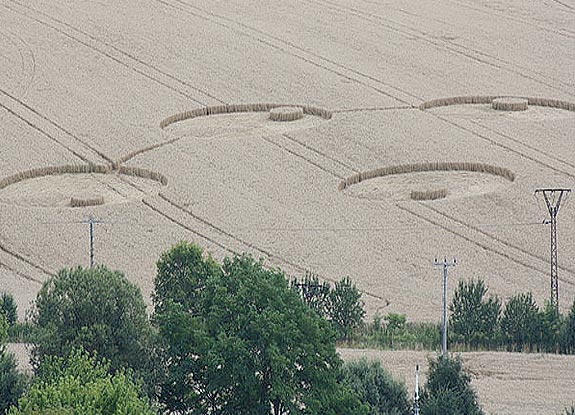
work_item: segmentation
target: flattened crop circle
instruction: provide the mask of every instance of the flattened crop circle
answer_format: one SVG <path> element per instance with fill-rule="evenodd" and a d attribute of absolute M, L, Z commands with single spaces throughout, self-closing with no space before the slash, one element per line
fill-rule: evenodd
<path fill-rule="evenodd" d="M 515 175 L 508 169 L 481 163 L 457 162 L 435 162 L 390 166 L 359 173 L 340 181 L 339 189 L 351 196 L 362 198 L 380 200 L 388 199 L 397 200 L 414 200 L 421 201 L 441 199 L 448 197 L 461 197 L 492 192 L 514 181 Z"/>
<path fill-rule="evenodd" d="M 162 185 L 167 185 L 167 179 L 159 173 L 144 169 L 122 166 L 114 170 L 108 166 L 94 165 L 68 165 L 66 166 L 56 166 L 33 169 L 3 178 L 0 182 L 0 202 L 21 206 L 50 207 L 67 207 L 82 208 L 107 204 L 120 203 L 141 198 L 143 194 L 150 194 L 157 193 Z"/>

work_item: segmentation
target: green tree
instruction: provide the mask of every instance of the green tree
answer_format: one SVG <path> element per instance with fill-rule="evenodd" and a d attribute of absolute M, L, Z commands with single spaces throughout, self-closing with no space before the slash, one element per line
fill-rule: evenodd
<path fill-rule="evenodd" d="M 167 374 L 166 380 L 162 386 L 161 399 L 168 410 L 184 414 L 201 414 L 210 413 L 233 414 L 358 414 L 365 413 L 365 409 L 347 389 L 336 383 L 336 375 L 341 363 L 335 351 L 334 334 L 328 323 L 307 307 L 290 287 L 284 275 L 279 269 L 270 270 L 247 255 L 225 260 L 221 268 L 211 257 L 204 257 L 201 248 L 183 241 L 161 256 L 156 279 L 155 318 L 163 340 L 161 353 Z"/>
<path fill-rule="evenodd" d="M 353 329 L 361 326 L 365 312 L 361 298 L 361 294 L 348 276 L 336 283 L 329 294 L 327 312 L 328 318 L 334 326 L 340 337 L 349 338 Z"/>
<path fill-rule="evenodd" d="M 7 318 L 8 322 L 11 326 L 15 325 L 17 321 L 17 307 L 14 298 L 11 294 L 5 292 L 0 295 L 0 314 L 2 314 Z"/>
<path fill-rule="evenodd" d="M 331 290 L 330 284 L 326 281 L 320 282 L 319 277 L 315 274 L 307 273 L 301 281 L 296 278 L 291 281 L 290 284 L 291 288 L 299 294 L 303 302 L 322 317 L 327 317 L 329 295 Z"/>
<path fill-rule="evenodd" d="M 109 373 L 110 367 L 107 362 L 99 363 L 96 358 L 81 350 L 74 350 L 68 358 L 49 356 L 44 358 L 39 368 L 37 377 L 28 392 L 19 399 L 17 407 L 13 407 L 7 414 L 12 415 L 60 414 L 111 415 L 121 415 L 132 414 L 151 415 L 155 413 L 146 398 L 142 396 L 142 392 L 125 372 L 119 370 L 113 375 Z"/>
<path fill-rule="evenodd" d="M 341 371 L 342 383 L 346 385 L 357 394 L 360 400 L 370 406 L 370 415 L 410 415 L 412 410 L 406 386 L 392 378 L 390 374 L 384 369 L 379 361 L 369 361 L 364 359 L 344 364 Z"/>
<path fill-rule="evenodd" d="M 530 350 L 539 341 L 541 325 L 539 309 L 533 298 L 531 293 L 523 293 L 510 298 L 506 304 L 501 321 L 501 330 L 507 344 L 508 350 L 513 350 L 522 351 L 526 345 Z"/>
<path fill-rule="evenodd" d="M 575 354 L 575 298 L 569 313 L 564 324 L 562 337 L 563 349 L 566 353 Z"/>
<path fill-rule="evenodd" d="M 430 360 L 430 365 L 428 379 L 421 396 L 421 415 L 482 415 L 483 413 L 477 401 L 477 397 L 470 384 L 470 375 L 464 370 L 462 362 L 459 357 L 439 356 L 435 359 Z"/>
<path fill-rule="evenodd" d="M 496 297 L 485 298 L 488 290 L 483 280 L 474 280 L 466 281 L 460 280 L 454 294 L 454 296 L 449 308 L 451 314 L 449 319 L 450 331 L 456 341 L 461 342 L 475 347 L 481 344 L 488 345 L 492 344 L 496 335 L 501 311 L 501 301 Z"/>
<path fill-rule="evenodd" d="M 557 353 L 561 351 L 562 339 L 562 335 L 564 331 L 564 326 L 566 322 L 556 306 L 551 304 L 550 302 L 546 302 L 545 307 L 540 313 L 539 318 L 540 324 L 539 341 L 538 343 L 541 351 L 552 352 Z"/>
<path fill-rule="evenodd" d="M 27 380 L 25 376 L 18 372 L 16 359 L 13 354 L 8 352 L 5 347 L 4 342 L 7 337 L 9 324 L 7 318 L 0 312 L 0 415 L 5 414 L 10 407 L 16 403 L 25 390 Z"/>
<path fill-rule="evenodd" d="M 155 376 L 152 340 L 153 336 L 152 327 L 147 317 L 145 304 L 140 289 L 126 279 L 124 275 L 101 266 L 93 269 L 76 268 L 63 270 L 45 282 L 36 298 L 31 318 L 32 323 L 37 327 L 37 341 L 32 350 L 32 363 L 36 369 L 45 356 L 68 356 L 74 348 L 82 348 L 90 352 L 94 351 L 108 360 L 113 371 L 128 367 L 146 382 L 150 395 L 154 390 Z"/>

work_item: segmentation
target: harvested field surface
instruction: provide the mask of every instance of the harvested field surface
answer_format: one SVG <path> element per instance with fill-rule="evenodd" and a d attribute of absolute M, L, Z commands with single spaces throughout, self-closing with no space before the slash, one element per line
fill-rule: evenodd
<path fill-rule="evenodd" d="M 457 257 L 458 266 L 450 270 L 449 293 L 461 278 L 483 278 L 492 292 L 504 298 L 531 290 L 540 305 L 549 297 L 549 227 L 542 223 L 549 216 L 542 200 L 533 196 L 538 187 L 574 187 L 575 179 L 575 14 L 565 2 L 457 0 L 437 1 L 299 0 L 293 2 L 161 0 L 124 1 L 0 0 L 0 181 L 50 166 L 102 166 L 108 174 L 49 175 L 15 182 L 0 190 L 0 290 L 14 293 L 22 315 L 44 280 L 62 268 L 88 263 L 88 230 L 84 222 L 90 215 L 102 221 L 95 226 L 95 261 L 123 271 L 143 290 L 149 305 L 157 257 L 181 238 L 196 242 L 218 258 L 246 251 L 299 277 L 308 270 L 331 282 L 349 275 L 363 293 L 369 319 L 376 313 L 400 312 L 414 321 L 439 321 L 441 313 L 441 273 L 431 265 L 434 257 Z M 567 198 L 558 217 L 560 308 L 566 312 L 575 297 L 575 206 Z M 488 165 L 511 172 L 514 180 L 480 171 L 422 171 L 371 178 L 341 189 L 341 183 L 352 176 L 386 167 L 450 163 Z M 497 110 L 491 106 L 497 97 L 520 103 L 521 111 Z M 278 117 L 293 121 L 272 121 L 269 110 L 291 106 L 298 114 Z M 83 201 L 87 206 L 70 208 L 72 197 Z"/>
<path fill-rule="evenodd" d="M 575 379 L 572 375 L 575 368 L 575 356 L 563 356 L 520 353 L 486 352 L 469 352 L 460 354 L 465 367 L 471 375 L 472 385 L 478 394 L 480 403 L 487 414 L 508 415 L 522 414 L 527 415 L 554 414 L 562 413 L 565 407 L 569 407 L 575 403 Z M 345 362 L 363 358 L 378 360 L 395 377 L 406 383 L 411 394 L 413 394 L 415 381 L 415 365 L 420 364 L 420 385 L 425 384 L 428 368 L 428 358 L 435 358 L 435 354 L 429 352 L 407 351 L 379 351 L 363 349 L 346 349 L 342 348 L 337 350 Z"/>

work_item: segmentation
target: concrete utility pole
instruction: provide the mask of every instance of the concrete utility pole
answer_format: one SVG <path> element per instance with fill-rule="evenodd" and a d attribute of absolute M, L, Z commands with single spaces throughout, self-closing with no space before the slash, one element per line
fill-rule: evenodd
<path fill-rule="evenodd" d="M 452 262 L 448 262 L 446 258 L 444 258 L 443 262 L 438 262 L 437 257 L 434 262 L 434 266 L 443 266 L 443 307 L 442 330 L 442 354 L 445 358 L 447 355 L 447 281 L 448 267 L 456 265 L 456 261 L 455 257 Z"/>
<path fill-rule="evenodd" d="M 414 409 L 414 415 L 418 415 L 420 414 L 419 407 L 419 365 L 416 365 L 415 378 L 415 388 Z"/>
<path fill-rule="evenodd" d="M 89 246 L 90 264 L 90 268 L 93 268 L 94 264 L 94 224 L 100 223 L 104 223 L 102 221 L 95 219 L 91 216 L 90 216 L 88 220 L 85 220 L 81 223 L 89 224 Z"/>
<path fill-rule="evenodd" d="M 558 268 L 557 255 L 558 250 L 557 243 L 557 216 L 563 196 L 571 192 L 571 189 L 559 188 L 549 188 L 545 189 L 539 189 L 535 190 L 535 194 L 542 193 L 550 215 L 550 221 L 545 221 L 545 223 L 551 225 L 551 295 L 550 302 L 558 311 L 559 303 L 558 276 L 557 266 Z M 556 198 L 554 196 L 558 194 Z"/>

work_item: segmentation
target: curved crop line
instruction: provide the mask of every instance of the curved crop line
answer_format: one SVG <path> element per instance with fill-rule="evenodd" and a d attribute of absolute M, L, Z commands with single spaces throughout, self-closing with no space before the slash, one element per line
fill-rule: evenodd
<path fill-rule="evenodd" d="M 389 166 L 355 174 L 341 181 L 339 185 L 339 191 L 368 179 L 390 175 L 405 174 L 418 172 L 441 171 L 464 171 L 486 173 L 502 177 L 512 182 L 515 180 L 515 174 L 508 169 L 483 163 L 459 162 L 429 162 L 425 163 L 421 163 Z"/>
<path fill-rule="evenodd" d="M 255 104 L 235 104 L 211 106 L 204 107 L 176 114 L 166 118 L 160 122 L 160 128 L 164 128 L 174 123 L 193 118 L 210 115 L 247 112 L 263 112 L 280 107 L 294 107 L 301 108 L 304 114 L 309 115 L 318 116 L 327 120 L 331 119 L 332 115 L 331 111 L 325 109 L 314 107 L 301 105 L 285 104 L 261 103 L 257 103 Z"/>
<path fill-rule="evenodd" d="M 111 168 L 110 166 L 89 164 L 83 165 L 74 165 L 52 166 L 37 168 L 18 173 L 4 178 L 0 180 L 0 189 L 3 189 L 11 185 L 24 180 L 52 175 L 69 174 L 88 174 L 92 173 L 103 174 L 112 174 L 117 173 L 123 175 L 135 176 L 156 181 L 165 186 L 168 182 L 166 177 L 160 173 L 141 168 L 120 166 L 116 169 Z"/>
<path fill-rule="evenodd" d="M 559 100 L 534 97 L 527 97 L 505 96 L 465 96 L 441 98 L 424 102 L 419 107 L 420 110 L 424 110 L 437 107 L 456 105 L 477 104 L 491 104 L 494 99 L 501 98 L 515 98 L 526 99 L 529 105 L 548 107 L 553 108 L 571 111 L 575 111 L 575 103 Z"/>

